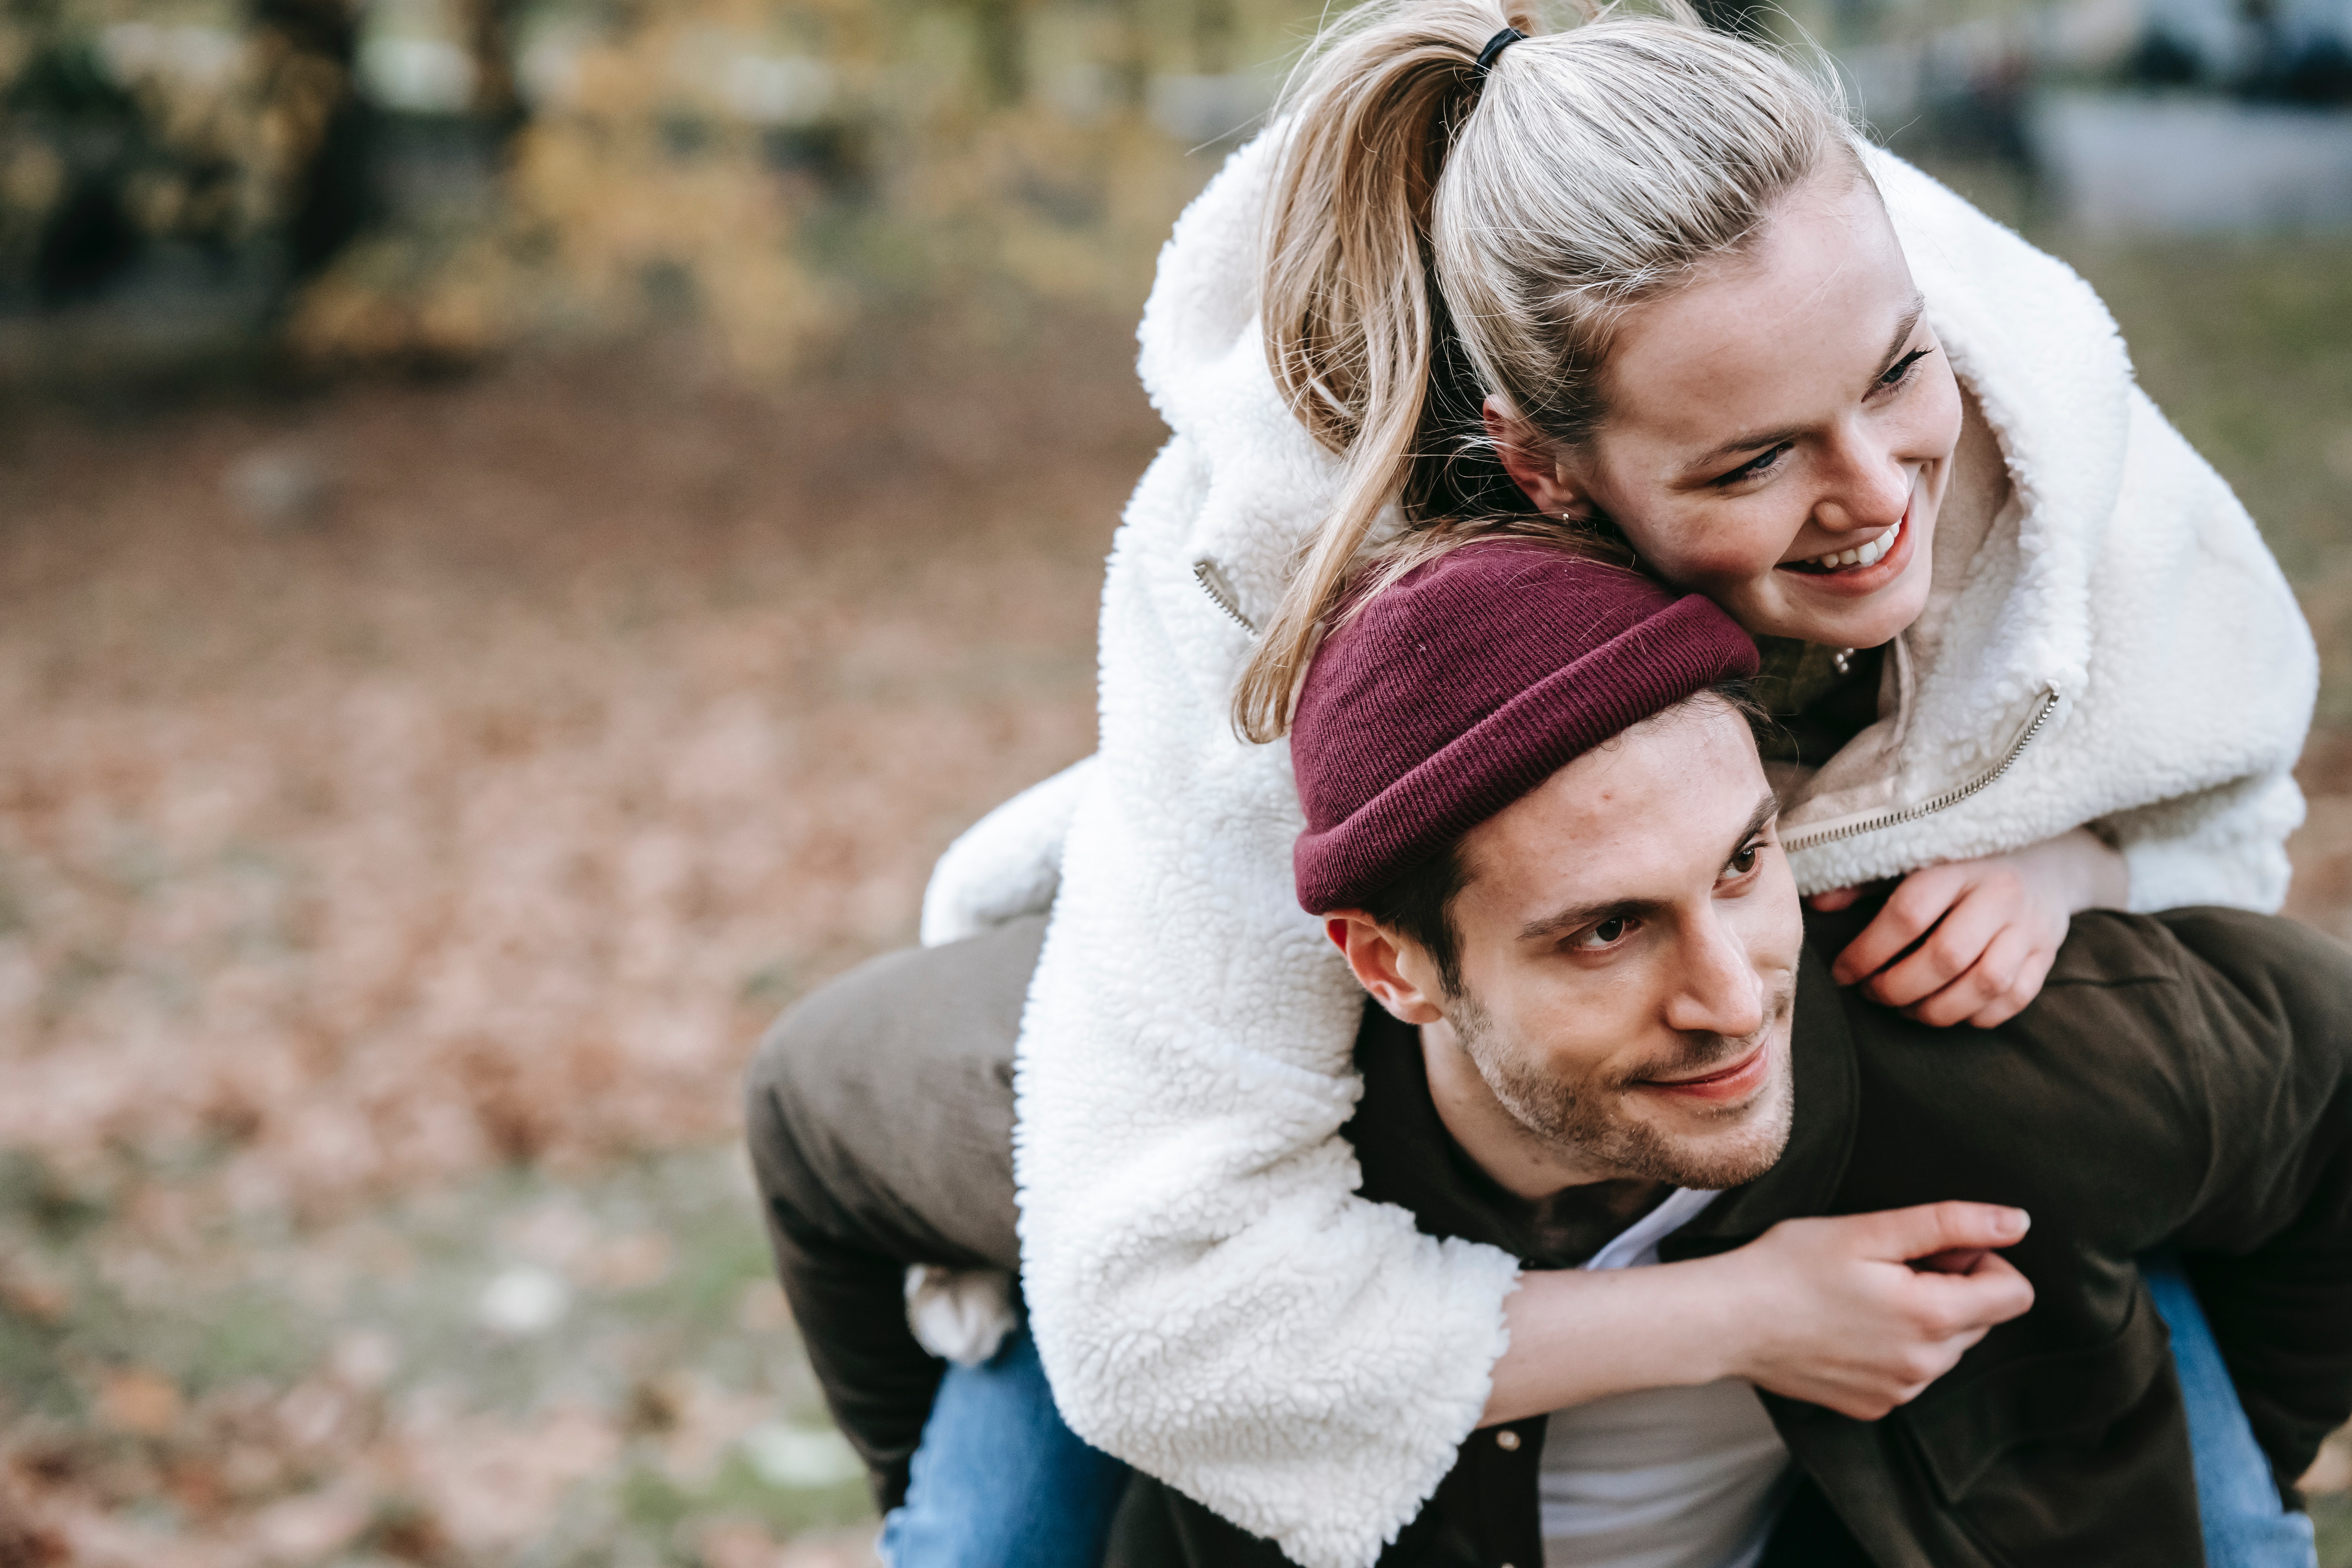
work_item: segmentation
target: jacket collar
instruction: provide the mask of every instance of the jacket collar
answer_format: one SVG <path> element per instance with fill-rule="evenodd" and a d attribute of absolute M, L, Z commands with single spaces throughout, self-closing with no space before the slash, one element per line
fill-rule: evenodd
<path fill-rule="evenodd" d="M 2019 505 L 2015 583 L 1986 624 L 1971 626 L 1970 647 L 1948 650 L 1973 671 L 1968 685 L 1992 702 L 2021 702 L 2054 680 L 2067 691 L 2080 690 L 2090 653 L 2089 580 L 2121 493 L 2130 434 L 2132 374 L 2126 348 L 2107 310 L 2090 286 L 2063 262 L 2037 249 L 1907 163 L 1880 149 L 1864 148 L 1864 162 L 1882 194 L 1934 328 L 1957 374 L 1969 386 L 2000 445 Z"/>

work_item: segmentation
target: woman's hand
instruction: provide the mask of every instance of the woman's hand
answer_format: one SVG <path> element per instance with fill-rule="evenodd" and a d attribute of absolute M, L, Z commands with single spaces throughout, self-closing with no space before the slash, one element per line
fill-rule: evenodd
<path fill-rule="evenodd" d="M 1943 1027 L 1965 1022 L 1988 1029 L 2014 1016 L 2038 994 L 2075 912 L 2093 908 L 2121 907 L 2128 898 L 2128 873 L 2121 856 L 2086 829 L 2078 829 L 2011 854 L 1929 867 L 1906 876 L 1880 912 L 1835 961 L 1832 973 L 1840 984 L 1862 984 L 1863 994 L 1922 1023 Z M 1825 912 L 1848 907 L 1859 894 L 1853 888 L 1816 895 L 1811 906 Z"/>
<path fill-rule="evenodd" d="M 1990 1250 L 2017 1242 L 2029 1225 L 2023 1211 L 1985 1204 L 1950 1202 L 1879 1213 L 1783 1222 L 1744 1247 L 1713 1258 L 1625 1269 L 1532 1271 L 1504 1305 L 1509 1344 L 1495 1367 L 1483 1426 L 1643 1389 L 1697 1384 L 1732 1376 L 1863 1419 L 1874 1419 L 1919 1394 L 1993 1325 L 2022 1313 L 2033 1301 L 2031 1283 Z"/>
<path fill-rule="evenodd" d="M 1992 1326 L 2024 1313 L 2034 1300 L 2032 1284 L 1994 1250 L 2021 1238 L 2029 1222 L 2023 1211 L 1990 1205 L 1950 1202 L 1879 1213 L 1783 1222 L 1749 1245 L 1713 1260 L 1738 1275 L 1733 1296 L 1743 1321 L 1736 1330 L 1733 1373 L 1785 1396 L 1817 1404 L 1858 1419 L 1874 1420 L 1914 1398 L 1955 1364 Z"/>

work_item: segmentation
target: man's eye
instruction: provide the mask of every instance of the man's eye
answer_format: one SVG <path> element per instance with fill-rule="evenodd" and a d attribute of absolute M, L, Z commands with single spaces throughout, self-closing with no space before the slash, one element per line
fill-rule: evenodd
<path fill-rule="evenodd" d="M 1738 468 L 1719 476 L 1710 483 L 1717 487 L 1729 487 L 1761 476 L 1770 471 L 1791 447 L 1790 444 L 1784 443 L 1773 447 Z"/>
<path fill-rule="evenodd" d="M 1616 944 L 1626 933 L 1632 923 L 1626 917 L 1616 917 L 1597 923 L 1575 942 L 1574 946 L 1588 951 L 1598 951 Z"/>

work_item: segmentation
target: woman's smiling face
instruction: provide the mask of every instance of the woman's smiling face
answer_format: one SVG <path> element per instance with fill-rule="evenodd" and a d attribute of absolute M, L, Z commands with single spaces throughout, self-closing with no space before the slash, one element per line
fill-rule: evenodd
<path fill-rule="evenodd" d="M 1843 163 L 1790 194 L 1750 250 L 1704 271 L 1692 284 L 1634 309 L 1619 329 L 1605 372 L 1606 419 L 1591 438 L 1549 461 L 1511 443 L 1510 425 L 1490 411 L 1510 472 L 1543 511 L 1610 518 L 1659 576 L 1715 599 L 1750 632 L 1843 647 L 1876 647 L 1903 631 L 1925 607 L 1930 583 L 1933 533 L 1962 421 L 1959 392 L 1875 190 Z"/>

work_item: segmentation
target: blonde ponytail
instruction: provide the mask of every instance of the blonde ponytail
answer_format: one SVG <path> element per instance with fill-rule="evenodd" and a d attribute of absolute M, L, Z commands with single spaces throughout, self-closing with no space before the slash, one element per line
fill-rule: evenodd
<path fill-rule="evenodd" d="M 1285 95 L 1279 163 L 1263 230 L 1260 300 L 1269 365 L 1297 418 L 1344 461 L 1336 502 L 1307 546 L 1234 692 L 1234 727 L 1252 741 L 1285 733 L 1297 685 L 1385 508 L 1402 501 L 1409 525 L 1462 527 L 1430 503 L 1454 492 L 1441 472 L 1475 437 L 1477 402 L 1499 393 L 1539 436 L 1564 447 L 1587 437 L 1601 415 L 1598 378 L 1615 316 L 1750 239 L 1771 204 L 1848 142 L 1833 78 L 1808 78 L 1758 46 L 1706 32 L 1683 0 L 1663 0 L 1664 17 L 1613 16 L 1513 44 L 1480 76 L 1479 51 L 1506 26 L 1534 34 L 1531 12 L 1491 0 L 1373 0 L 1319 37 Z"/>

